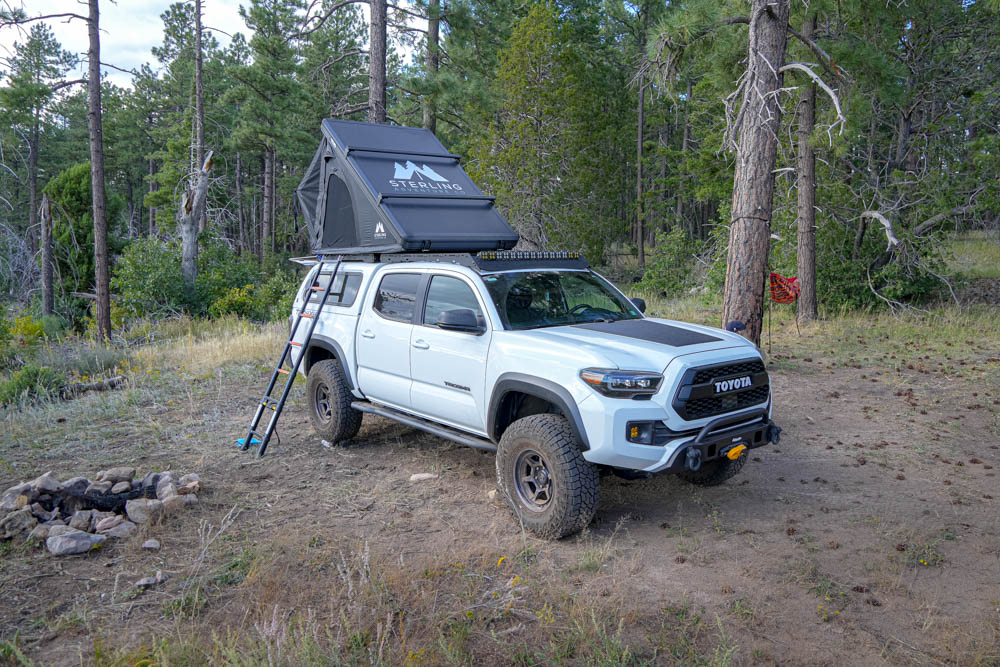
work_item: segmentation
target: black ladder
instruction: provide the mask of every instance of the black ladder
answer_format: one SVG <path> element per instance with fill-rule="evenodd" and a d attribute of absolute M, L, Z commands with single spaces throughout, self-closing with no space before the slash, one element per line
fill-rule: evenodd
<path fill-rule="evenodd" d="M 257 457 L 263 456 L 284 406 L 322 311 L 330 294 L 341 263 L 341 257 L 337 257 L 333 270 L 325 287 L 319 284 L 320 275 L 324 275 L 322 271 L 323 257 L 319 256 L 320 265 L 311 284 L 301 310 L 291 327 L 291 331 L 263 397 L 259 403 L 246 437 L 236 441 L 241 451 L 245 451 L 252 445 L 258 445 Z M 303 319 L 311 320 L 304 340 L 300 343 L 293 340 Z M 284 387 L 278 400 L 271 396 L 280 375 L 287 375 Z M 264 433 L 257 432 L 257 428 L 266 409 L 271 409 L 272 413 Z M 306 313 L 313 292 L 322 292 L 315 312 Z M 300 348 L 300 354 L 294 360 L 290 371 L 283 368 L 294 347 Z"/>

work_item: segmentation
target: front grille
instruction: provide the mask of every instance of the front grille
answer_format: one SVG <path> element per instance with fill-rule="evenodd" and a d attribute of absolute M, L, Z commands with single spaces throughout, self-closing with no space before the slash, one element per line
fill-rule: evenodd
<path fill-rule="evenodd" d="M 769 395 L 769 381 L 763 361 L 757 357 L 733 362 L 691 369 L 685 372 L 673 402 L 673 407 L 682 418 L 688 421 L 721 415 L 749 408 L 766 402 Z M 752 386 L 722 394 L 716 394 L 714 383 L 724 380 L 749 375 L 752 379 Z"/>
<path fill-rule="evenodd" d="M 764 363 L 759 359 L 752 359 L 723 365 L 697 369 L 690 384 L 701 384 L 719 378 L 724 378 L 733 375 L 744 375 L 758 373 L 765 371 Z"/>
<path fill-rule="evenodd" d="M 694 399 L 686 402 L 685 407 L 688 420 L 704 418 L 736 411 L 762 403 L 767 400 L 769 389 L 768 385 L 763 385 L 729 395 Z"/>

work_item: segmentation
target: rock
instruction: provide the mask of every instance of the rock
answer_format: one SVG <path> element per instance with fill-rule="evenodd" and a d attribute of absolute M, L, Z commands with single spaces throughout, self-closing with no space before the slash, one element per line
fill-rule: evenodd
<path fill-rule="evenodd" d="M 39 524 L 34 527 L 29 534 L 27 539 L 31 542 L 35 542 L 44 543 L 48 538 L 50 531 L 50 526 L 43 524 Z"/>
<path fill-rule="evenodd" d="M 84 494 L 91 483 L 90 480 L 84 477 L 75 477 L 63 482 L 63 491 L 69 495 L 78 496 Z"/>
<path fill-rule="evenodd" d="M 186 507 L 192 507 L 197 505 L 199 501 L 195 494 L 190 494 L 182 496 L 184 499 L 184 503 Z"/>
<path fill-rule="evenodd" d="M 68 555 L 85 553 L 104 543 L 108 538 L 104 535 L 96 535 L 76 530 L 53 536 L 50 529 L 50 535 L 46 541 L 46 546 L 49 552 L 55 555 Z"/>
<path fill-rule="evenodd" d="M 33 493 L 30 495 L 22 494 L 15 499 L 13 505 L 14 509 L 19 510 L 28 507 L 32 496 L 37 495 Z"/>
<path fill-rule="evenodd" d="M 159 570 L 151 577 L 146 577 L 136 582 L 135 586 L 138 588 L 146 588 L 166 581 L 168 577 Z"/>
<path fill-rule="evenodd" d="M 123 521 L 114 526 L 103 533 L 102 534 L 112 538 L 123 539 L 129 537 L 137 528 L 136 524 L 127 520 L 123 520 Z"/>
<path fill-rule="evenodd" d="M 145 488 L 150 487 L 155 488 L 160 478 L 160 473 L 151 473 L 146 474 L 142 479 L 140 483 L 141 487 Z"/>
<path fill-rule="evenodd" d="M 65 526 L 66 524 L 64 520 L 58 519 L 54 519 L 43 523 L 49 526 Z"/>
<path fill-rule="evenodd" d="M 488 500 L 492 501 L 496 499 L 497 495 L 497 488 L 496 490 L 495 488 L 490 490 L 487 494 Z"/>
<path fill-rule="evenodd" d="M 4 539 L 12 538 L 20 535 L 33 529 L 38 522 L 28 506 L 7 514 L 0 522 L 0 533 Z"/>
<path fill-rule="evenodd" d="M 150 539 L 145 541 L 142 545 L 142 549 L 147 550 L 154 551 L 158 551 L 161 546 L 159 541 L 155 539 Z"/>
<path fill-rule="evenodd" d="M 178 484 L 182 486 L 189 484 L 193 482 L 200 482 L 200 476 L 195 473 L 190 473 L 183 476 L 178 480 Z"/>
<path fill-rule="evenodd" d="M 163 498 L 162 505 L 163 510 L 166 515 L 172 515 L 184 508 L 186 504 L 185 500 L 186 496 L 174 495 Z"/>
<path fill-rule="evenodd" d="M 11 512 L 24 506 L 19 507 L 17 501 L 20 496 L 25 495 L 32 491 L 31 483 L 23 483 L 18 485 L 11 487 L 5 491 L 0 499 L 0 512 Z"/>
<path fill-rule="evenodd" d="M 114 517 L 118 515 L 115 512 L 94 510 L 92 516 L 92 525 L 96 526 L 97 523 L 106 519 Z"/>
<path fill-rule="evenodd" d="M 73 514 L 69 522 L 69 526 L 74 529 L 86 532 L 89 531 L 93 514 L 93 510 L 79 510 Z"/>
<path fill-rule="evenodd" d="M 71 532 L 75 530 L 63 524 L 58 525 L 50 525 L 49 536 L 50 537 L 62 535 Z"/>
<path fill-rule="evenodd" d="M 103 494 L 109 492 L 113 485 L 110 481 L 100 481 L 91 483 L 84 492 L 89 495 L 92 494 Z"/>
<path fill-rule="evenodd" d="M 159 500 L 143 499 L 133 499 L 126 502 L 126 513 L 131 521 L 138 524 L 157 521 L 162 513 L 162 504 Z"/>
<path fill-rule="evenodd" d="M 110 491 L 113 494 L 122 494 L 131 491 L 131 482 L 127 481 L 116 482 L 111 488 Z"/>
<path fill-rule="evenodd" d="M 201 491 L 201 486 L 199 481 L 194 481 L 177 487 L 177 494 L 180 495 L 195 494 Z"/>
<path fill-rule="evenodd" d="M 54 519 L 59 516 L 59 510 L 55 509 L 48 511 L 39 503 L 35 503 L 30 506 L 31 513 L 41 522 L 45 522 Z"/>
<path fill-rule="evenodd" d="M 105 481 L 114 484 L 121 482 L 131 482 L 136 472 L 135 468 L 122 466 L 109 469 L 98 476 L 98 481 Z"/>
<path fill-rule="evenodd" d="M 438 475 L 434 473 L 417 473 L 410 476 L 409 481 L 413 482 L 429 480 L 438 478 Z"/>
<path fill-rule="evenodd" d="M 171 496 L 177 496 L 177 488 L 173 481 L 161 479 L 161 482 L 157 485 L 156 494 L 158 499 L 163 500 Z"/>
<path fill-rule="evenodd" d="M 50 471 L 37 478 L 31 483 L 31 487 L 40 494 L 45 493 L 55 493 L 63 489 L 63 484 L 53 477 L 53 473 Z"/>
<path fill-rule="evenodd" d="M 125 519 L 122 515 L 113 514 L 112 516 L 100 520 L 95 526 L 95 532 L 103 533 L 111 529 L 125 521 Z"/>

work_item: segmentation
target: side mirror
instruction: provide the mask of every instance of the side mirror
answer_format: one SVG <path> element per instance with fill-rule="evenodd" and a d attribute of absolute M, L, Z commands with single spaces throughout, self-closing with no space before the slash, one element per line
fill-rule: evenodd
<path fill-rule="evenodd" d="M 641 313 L 645 313 L 646 309 L 646 303 L 644 299 L 636 297 L 629 299 L 633 304 Z"/>
<path fill-rule="evenodd" d="M 459 309 L 453 309 L 441 312 L 436 323 L 438 327 L 448 330 L 479 334 L 486 330 L 480 324 L 474 310 L 461 308 Z"/>

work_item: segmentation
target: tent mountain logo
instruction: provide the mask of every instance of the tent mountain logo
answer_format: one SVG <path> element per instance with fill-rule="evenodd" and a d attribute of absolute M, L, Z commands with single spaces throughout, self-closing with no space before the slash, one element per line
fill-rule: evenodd
<path fill-rule="evenodd" d="M 394 179 L 403 180 L 414 180 L 415 175 L 420 180 L 426 179 L 436 182 L 448 182 L 448 180 L 436 172 L 426 164 L 419 166 L 411 161 L 407 160 L 404 166 L 398 162 L 394 162 Z"/>
<path fill-rule="evenodd" d="M 382 239 L 386 238 L 386 234 L 384 226 L 382 222 L 378 221 L 376 225 L 374 230 L 373 237 L 377 239 Z"/>

